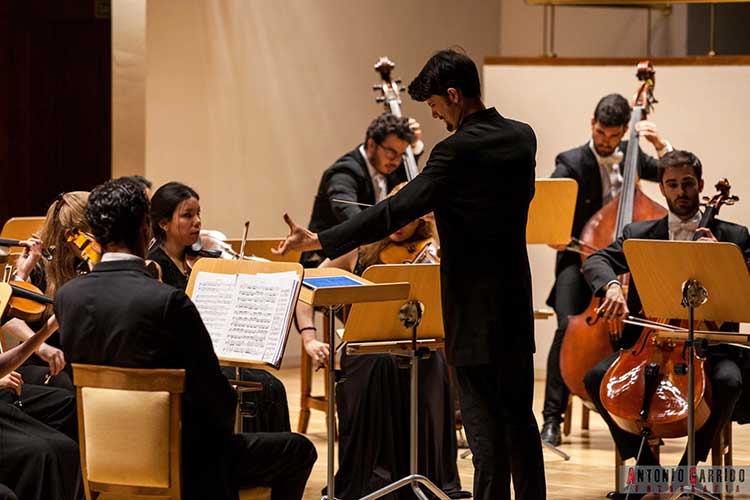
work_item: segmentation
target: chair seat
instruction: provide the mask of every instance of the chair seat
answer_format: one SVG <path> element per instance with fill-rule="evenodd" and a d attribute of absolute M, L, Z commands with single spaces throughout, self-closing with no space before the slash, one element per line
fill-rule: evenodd
<path fill-rule="evenodd" d="M 257 487 L 255 488 L 244 489 L 239 491 L 239 500 L 271 500 L 271 488 L 265 487 Z"/>

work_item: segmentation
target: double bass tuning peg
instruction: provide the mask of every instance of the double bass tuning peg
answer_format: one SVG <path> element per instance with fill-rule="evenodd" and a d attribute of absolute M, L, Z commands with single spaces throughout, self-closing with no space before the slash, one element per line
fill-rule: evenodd
<path fill-rule="evenodd" d="M 380 91 L 381 89 L 381 85 L 379 84 L 373 84 L 372 89 L 374 91 Z"/>
<path fill-rule="evenodd" d="M 377 96 L 379 97 L 376 97 L 376 102 L 379 103 L 384 103 L 385 101 L 385 97 L 381 96 Z"/>

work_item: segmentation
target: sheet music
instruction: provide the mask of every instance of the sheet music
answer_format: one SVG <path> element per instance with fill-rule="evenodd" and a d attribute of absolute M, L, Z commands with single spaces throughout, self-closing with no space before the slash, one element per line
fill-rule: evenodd
<path fill-rule="evenodd" d="M 294 272 L 250 275 L 246 274 L 233 275 L 199 272 L 194 285 L 193 300 L 210 334 L 217 356 L 243 359 L 256 362 L 263 362 L 276 366 L 280 364 L 291 318 L 292 309 L 299 284 L 299 276 Z"/>

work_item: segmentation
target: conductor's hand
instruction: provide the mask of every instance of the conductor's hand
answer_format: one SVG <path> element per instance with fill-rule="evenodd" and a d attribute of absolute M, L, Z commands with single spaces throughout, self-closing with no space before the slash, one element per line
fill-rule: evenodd
<path fill-rule="evenodd" d="M 614 341 L 619 340 L 622 335 L 623 325 L 623 319 L 627 316 L 629 312 L 624 294 L 620 283 L 611 283 L 608 287 L 603 302 L 596 310 L 597 314 L 608 321 L 610 337 Z"/>
<path fill-rule="evenodd" d="M 285 213 L 284 220 L 291 230 L 285 240 L 281 242 L 276 249 L 272 249 L 272 253 L 279 255 L 283 255 L 289 251 L 298 250 L 303 251 L 318 250 L 322 248 L 318 239 L 318 235 L 300 226 L 293 222 L 289 215 Z"/>
<path fill-rule="evenodd" d="M 713 242 L 718 242 L 718 241 L 709 228 L 703 227 L 698 227 L 695 232 L 703 235 L 696 241 Z"/>

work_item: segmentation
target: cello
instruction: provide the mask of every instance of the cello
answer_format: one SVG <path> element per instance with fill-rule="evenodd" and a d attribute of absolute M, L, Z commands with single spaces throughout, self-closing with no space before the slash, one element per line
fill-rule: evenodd
<path fill-rule="evenodd" d="M 582 230 L 580 238 L 587 248 L 597 249 L 604 248 L 621 236 L 625 226 L 634 221 L 657 219 L 666 215 L 666 209 L 639 190 L 637 175 L 639 150 L 636 124 L 647 117 L 656 102 L 654 95 L 655 72 L 650 62 L 643 61 L 638 64 L 636 75 L 640 83 L 635 98 L 629 128 L 629 139 L 624 164 L 622 190 L 591 217 Z M 585 374 L 600 360 L 614 352 L 616 339 L 612 338 L 608 323 L 600 319 L 595 311 L 603 300 L 594 296 L 583 314 L 570 316 L 560 350 L 560 371 L 563 379 L 570 392 L 586 401 L 590 401 L 583 382 Z M 620 279 L 626 287 L 627 276 Z"/>
<path fill-rule="evenodd" d="M 606 372 L 600 390 L 601 401 L 619 427 L 630 433 L 659 438 L 681 437 L 687 435 L 688 397 L 687 355 L 686 342 L 660 338 L 654 332 L 663 322 L 678 328 L 687 328 L 686 321 L 637 320 L 629 322 L 639 325 L 646 325 L 633 348 L 621 351 L 615 361 Z M 694 401 L 696 430 L 703 426 L 710 415 L 710 381 L 704 368 L 705 360 L 696 354 L 694 361 L 695 384 Z M 729 194 L 731 187 L 727 179 L 723 178 L 715 185 L 718 193 L 710 199 L 704 197 L 705 209 L 698 227 L 709 227 L 723 205 L 731 205 L 738 201 L 739 197 Z M 712 331 L 720 330 L 715 323 L 706 321 L 705 325 Z M 692 240 L 700 239 L 701 232 L 696 232 Z"/>

